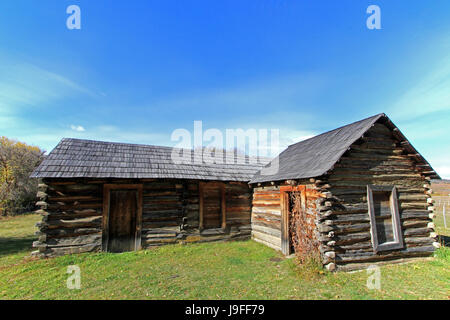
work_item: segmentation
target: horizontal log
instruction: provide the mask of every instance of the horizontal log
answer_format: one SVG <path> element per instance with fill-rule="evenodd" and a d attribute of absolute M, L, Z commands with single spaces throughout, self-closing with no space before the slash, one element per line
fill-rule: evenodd
<path fill-rule="evenodd" d="M 408 257 L 406 258 L 396 258 L 383 261 L 376 261 L 365 263 L 349 263 L 341 265 L 336 265 L 336 269 L 337 271 L 348 272 L 366 269 L 374 265 L 379 266 L 390 264 L 399 264 L 411 262 L 421 261 L 429 259 L 432 259 L 429 257 Z"/>
<path fill-rule="evenodd" d="M 414 227 L 416 228 L 412 228 L 406 229 L 402 233 L 406 236 L 428 236 L 432 231 L 433 230 L 427 227 Z"/>
<path fill-rule="evenodd" d="M 142 230 L 142 234 L 151 234 L 155 233 L 160 234 L 167 233 L 171 234 L 176 233 L 178 234 L 179 230 L 179 226 L 168 226 L 166 227 L 157 228 L 153 228 L 147 229 L 149 228 L 143 228 Z"/>
<path fill-rule="evenodd" d="M 273 229 L 280 230 L 281 230 L 281 223 L 279 222 L 270 222 L 262 220 L 253 220 L 252 218 L 251 224 L 252 222 L 252 226 L 258 225 L 261 226 Z"/>
<path fill-rule="evenodd" d="M 280 251 L 281 251 L 281 242 L 279 245 L 270 243 L 271 242 L 264 241 L 263 239 L 252 237 L 252 239 L 256 242 L 260 243 L 275 250 Z"/>
<path fill-rule="evenodd" d="M 178 196 L 179 194 L 179 192 L 172 190 L 168 191 L 159 191 L 143 192 L 143 195 L 144 199 L 148 197 L 153 198 L 151 197 L 168 196 Z"/>
<path fill-rule="evenodd" d="M 71 254 L 76 254 L 88 252 L 93 252 L 100 251 L 101 249 L 101 244 L 95 243 L 97 244 L 89 244 L 78 246 L 65 247 L 61 247 L 49 248 L 42 252 L 44 255 L 49 257 L 56 256 Z"/>
<path fill-rule="evenodd" d="M 86 201 L 92 201 L 101 202 L 102 198 L 96 196 L 88 195 L 74 195 L 72 196 L 49 196 L 48 198 L 48 202 L 67 202 Z"/>
<path fill-rule="evenodd" d="M 145 220 L 142 224 L 142 226 L 144 229 L 163 228 L 175 226 L 180 226 L 181 224 L 181 218 L 180 221 L 172 221 L 154 222 L 145 222 Z"/>
<path fill-rule="evenodd" d="M 336 235 L 352 233 L 360 232 L 370 230 L 370 223 L 360 223 L 356 224 L 337 225 L 333 225 L 329 231 L 333 230 Z"/>
<path fill-rule="evenodd" d="M 270 235 L 281 239 L 281 230 L 255 224 L 252 226 L 253 230 Z"/>
<path fill-rule="evenodd" d="M 367 195 L 367 186 L 362 185 L 364 186 L 356 187 L 349 187 L 345 186 L 337 187 L 332 187 L 330 190 L 331 193 L 337 197 L 341 196 L 342 195 Z M 420 195 L 425 194 L 425 190 L 423 188 L 419 188 L 403 187 L 396 186 L 399 196 L 404 195 L 412 194 L 416 194 Z"/>
<path fill-rule="evenodd" d="M 102 217 L 91 217 L 74 220 L 65 220 L 61 219 L 53 220 L 36 224 L 39 228 L 43 229 L 47 229 L 70 228 L 82 228 L 84 227 L 89 228 L 93 228 L 101 226 Z"/>
<path fill-rule="evenodd" d="M 72 220 L 85 218 L 90 217 L 101 217 L 102 215 L 102 210 L 100 209 L 86 209 L 84 210 L 65 211 L 61 212 L 53 213 L 48 213 L 48 220 Z"/>
<path fill-rule="evenodd" d="M 390 173 L 385 173 L 387 172 L 376 174 L 372 174 L 370 175 L 366 173 L 358 174 L 349 172 L 341 174 L 333 173 L 328 179 L 329 183 L 333 184 L 334 181 L 343 181 L 350 180 L 357 181 L 361 180 L 370 182 L 380 180 L 387 181 L 391 181 L 414 180 L 421 181 L 423 184 L 423 180 L 420 174 L 412 173 L 402 173 L 398 174 Z"/>
<path fill-rule="evenodd" d="M 275 237 L 271 235 L 255 230 L 252 230 L 252 238 L 262 240 L 265 242 L 270 243 L 275 246 L 277 247 L 281 247 L 281 238 L 279 237 Z"/>
<path fill-rule="evenodd" d="M 175 243 L 179 240 L 176 237 L 174 238 L 149 238 L 143 239 L 141 243 L 145 246 L 149 245 L 162 244 L 166 244 Z"/>
<path fill-rule="evenodd" d="M 57 247 L 79 246 L 81 245 L 94 244 L 101 245 L 102 234 L 97 232 L 92 234 L 83 235 L 79 235 L 74 237 L 58 238 L 51 238 L 47 239 L 44 245 L 48 248 Z"/>
<path fill-rule="evenodd" d="M 326 237 L 322 237 L 323 241 L 328 241 L 333 240 L 337 246 L 350 244 L 360 242 L 371 239 L 371 236 L 369 232 L 358 232 L 360 233 L 342 234 L 334 236 L 332 239 L 327 239 Z"/>
<path fill-rule="evenodd" d="M 252 209 L 252 213 L 256 215 L 257 214 L 262 214 L 260 215 L 268 214 L 277 216 L 281 216 L 281 209 L 280 207 L 276 208 L 267 208 L 257 207 L 253 207 Z"/>
<path fill-rule="evenodd" d="M 73 228 L 71 229 L 50 229 L 42 231 L 38 231 L 37 230 L 36 235 L 41 236 L 45 235 L 48 239 L 49 238 L 74 237 L 82 235 L 84 235 L 102 232 L 101 228 Z"/>
<path fill-rule="evenodd" d="M 365 240 L 365 241 L 344 245 L 335 245 L 334 248 L 335 251 L 341 253 L 348 253 L 369 252 L 373 252 L 373 246 L 371 240 Z M 434 239 L 429 237 L 418 237 L 406 236 L 403 240 L 408 247 L 423 245 L 427 246 L 431 245 L 434 241 Z"/>
<path fill-rule="evenodd" d="M 103 203 L 99 203 L 95 202 L 97 203 L 76 203 L 72 204 L 60 203 L 50 203 L 48 207 L 48 210 L 55 211 L 64 211 L 73 210 L 94 209 L 100 209 L 103 207 Z"/>
<path fill-rule="evenodd" d="M 427 256 L 431 255 L 434 251 L 434 246 L 417 246 L 398 251 L 381 252 L 377 254 L 371 252 L 356 254 L 343 254 L 337 253 L 335 260 L 337 264 L 340 264 L 356 262 L 368 262 L 377 261 L 395 258 L 413 257 L 420 256 Z"/>
<path fill-rule="evenodd" d="M 406 221 L 402 221 L 402 229 L 413 228 L 420 228 L 427 227 L 429 220 L 408 220 Z"/>

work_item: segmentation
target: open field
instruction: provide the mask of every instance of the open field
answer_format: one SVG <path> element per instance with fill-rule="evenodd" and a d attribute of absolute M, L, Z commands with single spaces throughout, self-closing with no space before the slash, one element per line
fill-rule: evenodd
<path fill-rule="evenodd" d="M 434 181 L 432 184 L 433 195 L 432 196 L 435 203 L 435 211 L 436 217 L 434 221 L 436 225 L 436 230 L 440 236 L 444 236 L 448 246 L 449 246 L 448 242 L 450 241 L 450 184 L 447 179 L 440 181 Z M 445 207 L 445 216 L 446 220 L 447 228 L 445 228 L 444 221 L 444 205 Z"/>
<path fill-rule="evenodd" d="M 436 217 L 434 220 L 434 222 L 436 226 L 436 231 L 437 231 L 439 235 L 444 235 L 448 237 L 450 237 L 450 197 L 446 196 L 448 197 L 432 196 L 435 201 L 435 211 Z M 446 224 L 447 228 L 445 228 L 444 219 L 444 205 L 445 207 L 445 214 Z"/>
<path fill-rule="evenodd" d="M 447 247 L 439 250 L 435 259 L 400 265 L 385 266 L 381 268 L 381 290 L 371 290 L 366 287 L 367 275 L 365 271 L 353 273 L 328 273 L 313 267 L 298 268 L 292 259 L 286 259 L 272 249 L 252 241 L 184 245 L 172 245 L 150 250 L 117 254 L 102 253 L 67 256 L 44 260 L 34 260 L 29 257 L 36 222 L 41 218 L 35 214 L 0 220 L 0 299 L 7 299 L 450 299 L 450 251 Z M 66 286 L 68 265 L 79 265 L 81 272 L 81 290 L 69 290 Z"/>

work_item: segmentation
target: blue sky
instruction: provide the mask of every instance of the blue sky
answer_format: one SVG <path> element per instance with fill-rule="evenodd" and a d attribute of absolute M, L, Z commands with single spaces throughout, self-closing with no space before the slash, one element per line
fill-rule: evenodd
<path fill-rule="evenodd" d="M 203 128 L 280 128 L 281 145 L 285 146 L 305 138 L 384 111 L 444 178 L 450 178 L 450 0 L 423 1 L 367 1 L 351 0 L 329 1 L 241 0 L 189 1 L 103 1 L 49 0 L 35 1 L 7 0 L 0 2 L 0 134 L 36 145 L 50 151 L 62 137 L 69 137 L 164 145 L 175 145 L 170 139 L 172 131 L 178 128 L 193 130 L 193 120 L 203 120 Z M 66 8 L 73 3 L 81 8 L 81 30 L 69 30 L 66 26 Z M 371 3 L 381 7 L 381 30 L 370 30 L 366 28 L 367 8 Z"/>

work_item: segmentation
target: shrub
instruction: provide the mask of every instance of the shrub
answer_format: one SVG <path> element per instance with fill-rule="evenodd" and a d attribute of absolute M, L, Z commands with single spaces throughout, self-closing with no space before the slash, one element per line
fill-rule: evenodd
<path fill-rule="evenodd" d="M 315 217 L 307 211 L 304 204 L 302 204 L 301 193 L 299 192 L 291 192 L 289 201 L 290 211 L 289 227 L 290 227 L 291 242 L 293 246 L 296 257 L 301 264 L 308 265 L 315 265 L 313 266 L 321 265 L 320 261 L 319 242 L 316 236 L 315 227 Z"/>

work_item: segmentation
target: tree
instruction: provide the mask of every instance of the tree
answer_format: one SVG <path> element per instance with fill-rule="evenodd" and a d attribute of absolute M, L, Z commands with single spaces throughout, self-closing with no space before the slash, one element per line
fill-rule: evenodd
<path fill-rule="evenodd" d="M 3 215 L 18 213 L 33 207 L 37 191 L 38 180 L 28 178 L 34 169 L 40 164 L 44 157 L 44 152 L 39 148 L 35 146 L 31 146 L 19 141 L 9 139 L 3 136 L 0 139 L 0 214 Z"/>

